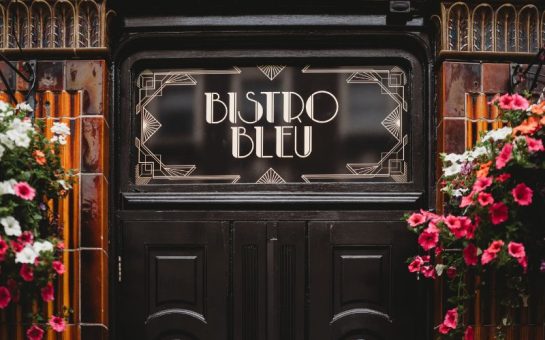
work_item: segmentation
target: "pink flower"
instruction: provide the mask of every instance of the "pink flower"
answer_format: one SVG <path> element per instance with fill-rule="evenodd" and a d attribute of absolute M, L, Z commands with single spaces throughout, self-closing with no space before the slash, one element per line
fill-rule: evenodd
<path fill-rule="evenodd" d="M 0 236 L 0 261 L 3 261 L 6 254 L 9 249 L 8 245 Z"/>
<path fill-rule="evenodd" d="M 426 222 L 426 217 L 422 214 L 417 213 L 413 213 L 407 220 L 407 221 L 411 227 L 415 227 L 422 224 Z"/>
<path fill-rule="evenodd" d="M 480 192 L 478 196 L 478 201 L 481 206 L 485 206 L 490 205 L 494 203 L 494 199 L 492 195 L 488 193 L 482 192 Z"/>
<path fill-rule="evenodd" d="M 452 266 L 448 268 L 446 272 L 448 278 L 452 280 L 453 279 L 455 278 L 457 274 L 457 268 Z"/>
<path fill-rule="evenodd" d="M 464 339 L 462 340 L 474 340 L 474 331 L 472 326 L 468 326 L 465 331 L 464 335 Z"/>
<path fill-rule="evenodd" d="M 518 94 L 514 94 L 512 97 L 512 109 L 515 110 L 527 110 L 529 106 L 529 103 L 527 99 L 523 97 Z"/>
<path fill-rule="evenodd" d="M 65 270 L 65 268 L 64 264 L 60 261 L 53 261 L 52 264 L 53 269 L 60 275 L 64 274 Z"/>
<path fill-rule="evenodd" d="M 408 268 L 410 273 L 419 272 L 424 262 L 422 258 L 420 256 L 416 256 L 413 261 L 409 264 Z"/>
<path fill-rule="evenodd" d="M 436 246 L 439 240 L 439 231 L 433 224 L 429 224 L 431 225 L 423 231 L 418 238 L 418 241 L 421 247 L 426 251 L 430 250 Z"/>
<path fill-rule="evenodd" d="M 49 324 L 54 331 L 58 332 L 62 332 L 65 330 L 66 324 L 64 319 L 53 315 L 50 319 L 49 322 Z"/>
<path fill-rule="evenodd" d="M 464 260 L 467 266 L 476 266 L 478 262 L 478 258 L 477 253 L 478 251 L 476 247 L 471 243 L 469 243 L 463 251 Z"/>
<path fill-rule="evenodd" d="M 41 289 L 41 294 L 43 301 L 48 302 L 53 301 L 55 297 L 54 296 L 54 288 L 51 282 L 49 282 L 45 287 Z"/>
<path fill-rule="evenodd" d="M 502 183 L 506 182 L 510 177 L 511 179 L 511 174 L 508 173 L 504 173 L 500 175 L 496 178 L 498 182 Z"/>
<path fill-rule="evenodd" d="M 489 213 L 491 218 L 492 224 L 497 225 L 507 221 L 508 217 L 508 208 L 503 202 L 499 202 L 494 204 L 489 208 Z"/>
<path fill-rule="evenodd" d="M 443 324 L 441 324 L 438 329 L 439 333 L 447 335 L 445 334 L 448 334 L 451 330 L 451 329 Z"/>
<path fill-rule="evenodd" d="M 488 249 L 486 250 L 488 251 L 494 254 L 495 254 L 499 253 L 504 245 L 504 242 L 501 240 L 495 240 L 490 244 Z"/>
<path fill-rule="evenodd" d="M 506 144 L 505 144 L 500 153 L 496 158 L 496 167 L 497 169 L 501 169 L 505 167 L 507 163 L 511 160 L 512 156 L 512 152 L 513 148 L 512 144 L 508 143 Z"/>
<path fill-rule="evenodd" d="M 475 232 L 480 223 L 480 219 L 479 216 L 475 216 L 474 223 L 470 223 L 466 228 L 466 238 L 469 239 L 473 239 L 475 235 Z"/>
<path fill-rule="evenodd" d="M 3 286 L 0 286 L 0 309 L 5 309 L 9 304 L 11 300 L 11 295 L 9 289 Z"/>
<path fill-rule="evenodd" d="M 28 329 L 26 333 L 28 340 L 42 340 L 44 335 L 44 330 L 37 326 L 38 325 L 33 325 L 32 327 Z"/>
<path fill-rule="evenodd" d="M 444 325 L 449 328 L 454 329 L 457 327 L 458 319 L 458 312 L 456 308 L 455 308 L 448 310 L 445 316 L 445 318 L 443 322 Z"/>
<path fill-rule="evenodd" d="M 463 208 L 469 206 L 473 204 L 473 198 L 474 192 L 472 192 L 467 195 L 468 196 L 463 196 L 461 202 L 460 206 L 458 207 Z"/>
<path fill-rule="evenodd" d="M 473 186 L 473 192 L 477 193 L 491 186 L 493 182 L 493 178 L 491 177 L 478 177 Z"/>
<path fill-rule="evenodd" d="M 508 94 L 503 94 L 499 99 L 499 105 L 501 109 L 506 110 L 512 110 L 513 108 L 513 98 L 512 96 Z"/>
<path fill-rule="evenodd" d="M 32 244 L 34 237 L 31 231 L 24 231 L 17 239 L 19 243 L 23 245 Z"/>
<path fill-rule="evenodd" d="M 517 259 L 518 263 L 523 267 L 524 271 L 525 274 L 527 271 L 528 262 L 527 261 L 527 257 L 525 256 L 521 258 L 519 258 Z"/>
<path fill-rule="evenodd" d="M 508 253 L 513 257 L 518 259 L 522 258 L 526 256 L 524 244 L 515 242 L 510 242 L 508 245 Z"/>
<path fill-rule="evenodd" d="M 532 189 L 527 186 L 523 183 L 519 183 L 512 191 L 512 195 L 514 199 L 519 205 L 523 206 L 527 206 L 531 204 L 532 203 L 532 199 L 533 193 Z"/>
<path fill-rule="evenodd" d="M 22 199 L 27 200 L 33 200 L 35 196 L 36 192 L 34 188 L 33 188 L 26 182 L 18 182 L 18 183 L 14 185 L 13 190 L 14 188 L 15 195 Z"/>
<path fill-rule="evenodd" d="M 483 253 L 482 257 L 481 255 L 481 261 L 482 265 L 485 265 L 492 261 L 496 258 L 497 254 L 490 253 L 488 250 L 486 250 Z"/>
<path fill-rule="evenodd" d="M 526 142 L 528 149 L 530 152 L 545 151 L 545 149 L 543 145 L 542 140 L 535 139 L 527 136 L 525 136 Z"/>
<path fill-rule="evenodd" d="M 29 282 L 33 281 L 34 277 L 34 273 L 32 267 L 26 264 L 21 265 L 20 274 L 24 281 Z"/>
<path fill-rule="evenodd" d="M 422 273 L 424 277 L 429 278 L 435 279 L 435 270 L 433 266 L 431 265 L 426 265 L 421 268 L 421 273 Z"/>
<path fill-rule="evenodd" d="M 448 215 L 445 219 L 445 223 L 449 229 L 454 235 L 457 238 L 461 238 L 467 235 L 467 227 L 471 224 L 471 220 L 466 217 L 456 217 L 452 215 Z"/>

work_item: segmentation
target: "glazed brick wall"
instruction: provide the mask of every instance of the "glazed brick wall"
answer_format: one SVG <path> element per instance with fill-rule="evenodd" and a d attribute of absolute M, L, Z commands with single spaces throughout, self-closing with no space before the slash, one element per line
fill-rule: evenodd
<path fill-rule="evenodd" d="M 61 336 L 50 333 L 46 339 L 99 340 L 108 338 L 108 240 L 109 136 L 107 90 L 107 63 L 103 60 L 68 60 L 66 61 L 38 61 L 37 70 L 36 119 L 45 120 L 50 127 L 54 121 L 63 121 L 71 127 L 71 134 L 67 145 L 63 147 L 61 158 L 65 167 L 74 169 L 76 175 L 74 189 L 66 199 L 59 205 L 59 214 L 64 227 L 65 246 L 64 261 L 68 272 L 60 279 L 55 304 L 73 309 L 73 313 L 67 331 Z M 23 326 L 13 327 L 12 321 L 18 318 L 3 316 L 4 327 L 0 327 L 0 339 L 23 339 Z M 22 100 L 28 87 L 3 63 L 0 68 L 7 78 L 10 85 L 16 87 L 18 100 Z M 0 83 L 0 99 L 9 101 L 4 85 Z"/>

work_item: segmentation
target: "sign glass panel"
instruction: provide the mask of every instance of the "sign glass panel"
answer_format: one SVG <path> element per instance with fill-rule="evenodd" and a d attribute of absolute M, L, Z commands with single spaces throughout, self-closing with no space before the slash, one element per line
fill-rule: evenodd
<path fill-rule="evenodd" d="M 145 70 L 138 74 L 136 81 L 136 104 L 134 109 L 137 131 L 134 137 L 135 153 L 135 183 L 139 185 L 154 184 L 219 184 L 254 183 L 263 184 L 357 182 L 410 182 L 410 134 L 409 128 L 408 72 L 398 65 L 371 66 L 261 65 L 259 66 Z"/>

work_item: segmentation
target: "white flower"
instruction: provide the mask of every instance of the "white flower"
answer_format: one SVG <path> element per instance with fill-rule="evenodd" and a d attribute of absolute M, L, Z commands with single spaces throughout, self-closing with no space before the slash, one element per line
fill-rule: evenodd
<path fill-rule="evenodd" d="M 484 146 L 478 146 L 480 147 L 476 147 L 471 153 L 471 155 L 475 158 L 477 158 L 483 155 L 486 155 L 488 152 L 487 148 Z"/>
<path fill-rule="evenodd" d="M 452 191 L 452 196 L 455 197 L 460 197 L 464 195 L 469 189 L 467 188 L 460 188 Z"/>
<path fill-rule="evenodd" d="M 57 142 L 61 145 L 66 145 L 67 143 L 66 138 L 64 136 L 60 135 L 61 136 L 53 136 L 50 141 L 53 142 Z"/>
<path fill-rule="evenodd" d="M 17 118 L 12 121 L 12 123 L 10 127 L 6 133 L 6 136 L 17 146 L 21 147 L 28 148 L 31 140 L 29 136 L 29 132 L 33 130 L 32 123 L 28 120 L 22 120 Z"/>
<path fill-rule="evenodd" d="M 62 186 L 64 190 L 70 190 L 71 188 L 71 186 L 64 180 L 58 180 L 57 182 Z"/>
<path fill-rule="evenodd" d="M 452 153 L 447 155 L 443 154 L 443 157 L 444 161 L 454 163 L 458 163 L 465 159 L 463 154 L 458 154 Z"/>
<path fill-rule="evenodd" d="M 18 263 L 28 264 L 32 264 L 36 261 L 35 260 L 38 255 L 30 245 L 26 245 L 21 251 L 16 254 L 16 257 L 15 262 Z"/>
<path fill-rule="evenodd" d="M 11 180 L 0 182 L 0 196 L 2 195 L 11 194 L 11 195 L 15 194 L 13 187 L 18 182 L 12 179 Z"/>
<path fill-rule="evenodd" d="M 0 219 L 0 224 L 4 226 L 4 230 L 7 236 L 15 236 L 17 237 L 21 235 L 21 228 L 19 223 L 15 218 L 11 216 L 10 216 L 5 217 Z"/>
<path fill-rule="evenodd" d="M 16 109 L 28 112 L 32 112 L 33 110 L 31 106 L 25 102 L 17 104 Z"/>
<path fill-rule="evenodd" d="M 457 174 L 461 171 L 462 167 L 461 165 L 457 163 L 453 163 L 451 166 L 443 168 L 443 172 L 444 176 L 448 177 L 453 176 Z"/>
<path fill-rule="evenodd" d="M 51 130 L 54 134 L 62 136 L 66 136 L 71 134 L 70 129 L 65 123 L 61 123 L 55 122 L 51 128 Z"/>
<path fill-rule="evenodd" d="M 33 246 L 33 250 L 36 254 L 40 254 L 42 252 L 46 252 L 53 251 L 53 247 L 52 243 L 48 241 L 44 241 L 42 242 L 36 241 Z"/>
<path fill-rule="evenodd" d="M 5 102 L 0 100 L 0 112 L 3 112 L 9 109 L 9 107 L 8 103 Z"/>
<path fill-rule="evenodd" d="M 503 128 L 495 130 L 490 131 L 486 134 L 483 136 L 483 140 L 487 140 L 491 139 L 495 141 L 498 141 L 503 140 L 507 137 L 512 134 L 512 128 L 508 127 L 503 127 Z"/>
<path fill-rule="evenodd" d="M 5 147 L 9 149 L 11 149 L 14 147 L 14 143 L 13 142 L 6 134 L 0 133 L 0 144 L 1 144 Z"/>
<path fill-rule="evenodd" d="M 1 159 L 5 151 L 5 147 L 1 144 L 0 145 L 0 159 Z"/>

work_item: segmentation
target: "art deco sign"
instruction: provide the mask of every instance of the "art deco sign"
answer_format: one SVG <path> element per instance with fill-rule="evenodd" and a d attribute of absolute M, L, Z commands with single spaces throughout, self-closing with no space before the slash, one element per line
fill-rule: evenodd
<path fill-rule="evenodd" d="M 139 133 L 134 139 L 137 152 L 135 179 L 136 184 L 268 183 L 381 182 L 409 182 L 409 157 L 408 104 L 406 98 L 408 90 L 406 71 L 397 66 L 343 67 L 265 65 L 252 67 L 230 67 L 211 69 L 145 70 L 137 79 L 137 101 L 135 109 Z"/>

